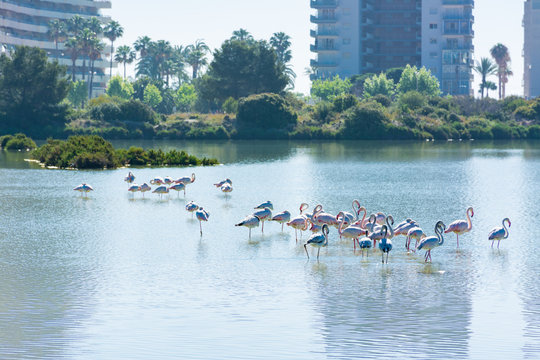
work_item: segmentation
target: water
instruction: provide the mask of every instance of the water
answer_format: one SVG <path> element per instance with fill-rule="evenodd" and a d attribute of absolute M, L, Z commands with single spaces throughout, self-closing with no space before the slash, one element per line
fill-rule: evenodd
<path fill-rule="evenodd" d="M 536 249 L 540 232 L 538 225 L 540 194 L 540 143 L 420 143 L 248 142 L 174 142 L 140 143 L 143 147 L 183 148 L 196 155 L 217 157 L 226 165 L 206 168 L 153 168 L 133 169 L 139 183 L 155 176 L 184 176 L 196 172 L 197 182 L 188 186 L 186 198 L 174 194 L 162 201 L 154 194 L 131 198 L 122 179 L 127 171 L 76 171 L 44 170 L 24 161 L 27 153 L 0 153 L 0 358 L 11 359 L 349 359 L 366 358 L 405 359 L 540 359 L 540 254 Z M 332 228 L 329 247 L 321 250 L 320 261 L 307 260 L 301 241 L 297 244 L 292 230 L 281 233 L 278 224 L 265 224 L 265 235 L 255 228 L 249 242 L 247 229 L 233 226 L 259 203 L 272 199 L 276 211 L 287 209 L 296 215 L 301 202 L 322 203 L 327 212 L 349 211 L 355 197 L 371 212 L 382 210 L 400 221 L 411 216 L 431 235 L 437 219 L 447 223 L 464 218 L 467 206 L 474 205 L 473 230 L 460 238 L 461 249 L 457 252 L 454 234 L 445 235 L 445 245 L 432 251 L 433 264 L 424 264 L 422 255 L 406 254 L 403 237 L 395 239 L 388 265 L 383 265 L 378 250 L 365 257 L 353 252 L 351 241 L 340 240 Z M 509 239 L 502 242 L 500 250 L 491 249 L 486 234 L 506 216 L 512 220 Z M 210 211 L 210 221 L 203 224 L 203 236 L 199 236 L 199 224 L 183 209 L 188 200 L 194 200 Z M 235 189 L 228 200 L 211 184 L 229 176 Z M 85 180 L 97 189 L 86 200 L 71 189 Z"/>

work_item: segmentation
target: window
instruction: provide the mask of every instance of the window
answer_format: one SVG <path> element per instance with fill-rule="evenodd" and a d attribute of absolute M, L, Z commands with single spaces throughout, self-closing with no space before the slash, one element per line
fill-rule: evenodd
<path fill-rule="evenodd" d="M 351 13 L 351 9 L 349 8 L 344 8 L 343 10 L 343 14 L 346 15 L 350 15 Z"/>
<path fill-rule="evenodd" d="M 344 52 L 343 54 L 343 58 L 345 59 L 349 59 L 351 57 L 351 53 L 349 52 Z"/>
<path fill-rule="evenodd" d="M 437 44 L 437 39 L 435 38 L 430 38 L 430 44 Z"/>
<path fill-rule="evenodd" d="M 345 45 L 349 45 L 351 43 L 351 39 L 349 38 L 343 38 L 342 43 Z"/>
<path fill-rule="evenodd" d="M 430 52 L 429 56 L 431 57 L 429 58 L 437 58 L 438 55 L 437 52 Z"/>
<path fill-rule="evenodd" d="M 436 23 L 430 23 L 429 26 L 430 29 L 436 29 L 438 28 L 438 24 Z"/>
<path fill-rule="evenodd" d="M 430 8 L 429 10 L 429 14 L 432 15 L 436 15 L 438 13 L 438 9 L 436 8 Z"/>

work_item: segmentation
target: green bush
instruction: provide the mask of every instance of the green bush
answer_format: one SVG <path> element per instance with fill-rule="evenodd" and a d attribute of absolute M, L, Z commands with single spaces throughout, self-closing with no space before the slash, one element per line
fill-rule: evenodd
<path fill-rule="evenodd" d="M 342 134 L 343 138 L 356 139 L 366 139 L 381 138 L 385 132 L 385 126 L 389 121 L 389 119 L 385 112 L 383 106 L 374 102 L 368 102 L 359 104 L 348 111 L 345 116 L 345 122 Z"/>
<path fill-rule="evenodd" d="M 521 106 L 515 109 L 514 114 L 514 116 L 518 119 L 522 119 L 531 120 L 535 119 L 537 115 L 533 108 L 532 107 L 527 105 L 528 106 Z"/>
<path fill-rule="evenodd" d="M 331 115 L 333 111 L 334 107 L 332 104 L 326 101 L 320 101 L 312 107 L 312 119 L 320 123 L 326 123 L 330 121 L 331 119 Z"/>
<path fill-rule="evenodd" d="M 118 121 L 121 117 L 121 112 L 120 108 L 117 104 L 113 103 L 104 103 L 99 105 L 91 107 L 89 112 L 92 119 L 97 120 L 101 120 L 105 121 L 110 122 Z"/>
<path fill-rule="evenodd" d="M 7 135 L 0 137 L 0 147 L 7 150 L 17 150 L 36 149 L 36 144 L 32 139 L 21 133 L 13 135 Z"/>
<path fill-rule="evenodd" d="M 533 125 L 528 128 L 528 138 L 533 139 L 540 139 L 540 125 Z"/>
<path fill-rule="evenodd" d="M 222 106 L 222 109 L 225 113 L 230 114 L 236 114 L 238 110 L 238 101 L 231 97 L 227 98 L 229 99 L 226 99 Z"/>
<path fill-rule="evenodd" d="M 385 95 L 381 94 L 377 94 L 370 99 L 377 102 L 380 104 L 385 107 L 389 107 L 392 103 L 392 99 L 389 97 Z"/>
<path fill-rule="evenodd" d="M 332 100 L 333 110 L 336 112 L 342 112 L 358 104 L 358 100 L 354 95 L 348 94 L 344 94 L 337 96 Z"/>
<path fill-rule="evenodd" d="M 481 140 L 489 140 L 493 139 L 493 133 L 491 132 L 491 128 L 487 127 L 488 128 L 484 127 L 474 126 L 476 127 L 469 128 L 468 130 L 472 139 Z"/>
<path fill-rule="evenodd" d="M 121 120 L 128 121 L 154 123 L 156 118 L 155 112 L 147 105 L 136 99 L 134 100 L 130 100 L 121 104 L 120 106 L 121 116 Z"/>
<path fill-rule="evenodd" d="M 1 137 L 0 138 L 0 148 L 6 149 L 5 148 L 7 144 L 13 137 L 13 135 L 5 135 Z"/>
<path fill-rule="evenodd" d="M 297 124 L 297 115 L 285 100 L 280 95 L 269 93 L 264 94 L 252 95 L 239 101 L 237 118 L 238 124 L 242 127 L 253 127 L 265 129 L 286 129 Z"/>
<path fill-rule="evenodd" d="M 414 110 L 418 109 L 422 107 L 426 104 L 426 97 L 422 94 L 416 91 L 409 91 L 399 96 L 399 102 L 401 106 L 404 110 Z"/>
<path fill-rule="evenodd" d="M 509 126 L 505 124 L 502 124 L 498 123 L 493 126 L 491 130 L 494 139 L 510 139 L 514 138 L 514 134 L 513 129 Z"/>

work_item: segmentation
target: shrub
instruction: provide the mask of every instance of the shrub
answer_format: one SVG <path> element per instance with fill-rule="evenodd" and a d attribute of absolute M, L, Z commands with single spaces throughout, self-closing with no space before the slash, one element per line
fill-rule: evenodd
<path fill-rule="evenodd" d="M 104 103 L 90 108 L 90 117 L 95 120 L 101 120 L 109 122 L 113 122 L 119 120 L 121 117 L 121 111 L 119 106 L 113 103 Z"/>
<path fill-rule="evenodd" d="M 0 137 L 0 147 L 7 150 L 17 150 L 36 149 L 36 144 L 32 139 L 21 133 L 13 135 L 8 135 Z"/>
<path fill-rule="evenodd" d="M 536 118 L 536 113 L 532 107 L 527 105 L 528 106 L 521 106 L 515 109 L 514 114 L 514 116 L 518 119 L 523 119 L 532 120 Z"/>
<path fill-rule="evenodd" d="M 540 139 L 540 125 L 533 125 L 528 128 L 528 138 L 533 139 Z"/>
<path fill-rule="evenodd" d="M 5 148 L 7 143 L 13 138 L 13 135 L 5 135 L 1 137 L 0 138 L 0 148 Z"/>
<path fill-rule="evenodd" d="M 385 125 L 389 120 L 383 108 L 380 104 L 373 102 L 369 102 L 365 103 L 362 103 L 349 110 L 345 117 L 345 124 L 342 134 L 343 138 L 366 139 L 380 138 L 385 133 Z"/>
<path fill-rule="evenodd" d="M 284 129 L 296 125 L 297 121 L 297 114 L 290 107 L 286 101 L 280 95 L 269 93 L 252 95 L 239 101 L 237 119 L 239 125 L 256 127 L 266 129 L 274 128 L 275 129 Z"/>
<path fill-rule="evenodd" d="M 126 121 L 143 122 L 154 123 L 156 116 L 155 112 L 147 105 L 138 100 L 130 100 L 120 105 L 121 116 L 121 120 Z"/>
<path fill-rule="evenodd" d="M 491 128 L 489 128 L 476 126 L 474 127 L 468 129 L 468 130 L 472 139 L 483 140 L 489 140 L 493 139 L 493 133 L 491 132 Z"/>
<path fill-rule="evenodd" d="M 420 108 L 426 104 L 426 97 L 419 92 L 412 90 L 414 91 L 409 91 L 401 95 L 399 99 L 399 102 L 402 108 L 406 110 L 415 110 Z"/>
<path fill-rule="evenodd" d="M 238 110 L 238 101 L 231 97 L 228 97 L 223 104 L 222 109 L 225 113 L 230 114 L 236 114 Z"/>
<path fill-rule="evenodd" d="M 380 104 L 385 107 L 389 107 L 392 103 L 392 99 L 389 97 L 382 94 L 377 94 L 370 99 L 377 102 Z"/>
<path fill-rule="evenodd" d="M 320 123 L 326 123 L 330 121 L 330 115 L 332 114 L 333 108 L 334 108 L 332 104 L 326 101 L 321 101 L 314 105 L 312 109 L 312 119 Z"/>
<path fill-rule="evenodd" d="M 494 139 L 511 139 L 514 137 L 514 133 L 511 127 L 505 124 L 500 124 L 500 123 L 494 125 L 491 130 Z"/>
<path fill-rule="evenodd" d="M 341 94 L 343 95 L 336 96 L 332 102 L 334 112 L 342 112 L 358 104 L 358 100 L 354 95 L 350 94 Z"/>

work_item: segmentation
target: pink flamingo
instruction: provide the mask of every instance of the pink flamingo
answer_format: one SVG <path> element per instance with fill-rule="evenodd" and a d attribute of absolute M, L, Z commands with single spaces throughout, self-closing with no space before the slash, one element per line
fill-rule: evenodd
<path fill-rule="evenodd" d="M 431 250 L 444 244 L 443 232 L 446 228 L 445 224 L 440 220 L 435 226 L 435 230 L 436 236 L 426 237 L 421 240 L 417 247 L 417 250 L 422 250 L 422 249 L 426 250 L 425 258 L 425 262 L 432 261 L 431 256 Z"/>
<path fill-rule="evenodd" d="M 506 227 L 505 222 L 509 223 L 508 224 L 508 227 L 511 227 L 511 222 L 509 218 L 505 218 L 502 222 L 503 227 L 497 227 L 491 230 L 490 234 L 489 232 L 488 240 L 492 241 L 492 246 L 491 246 L 493 249 L 494 241 L 498 241 L 498 250 L 500 245 L 500 241 L 504 239 L 507 239 L 509 235 L 509 231 Z"/>
<path fill-rule="evenodd" d="M 275 215 L 271 220 L 271 221 L 275 221 L 281 224 L 282 226 L 282 231 L 283 233 L 283 228 L 285 223 L 289 222 L 291 218 L 291 215 L 289 211 L 284 211 Z"/>
<path fill-rule="evenodd" d="M 308 259 L 309 259 L 309 255 L 307 249 L 307 245 L 310 245 L 318 248 L 317 259 L 318 261 L 319 257 L 320 249 L 322 247 L 326 247 L 328 244 L 328 239 L 329 229 L 327 224 L 324 224 L 322 230 L 322 234 L 313 234 L 308 240 L 304 246 Z"/>
<path fill-rule="evenodd" d="M 144 197 L 144 193 L 150 191 L 151 191 L 151 187 L 146 183 L 144 183 L 140 186 L 140 190 L 143 195 L 143 199 Z"/>
<path fill-rule="evenodd" d="M 295 229 L 295 232 L 296 242 L 298 242 L 298 230 L 302 231 L 306 231 L 308 227 L 308 223 L 309 223 L 307 218 L 303 216 L 299 216 L 294 218 L 290 221 L 285 224 Z"/>
<path fill-rule="evenodd" d="M 203 233 L 202 230 L 202 221 L 208 221 L 210 214 L 205 210 L 201 207 L 199 207 L 195 214 L 197 219 L 199 220 L 200 226 L 200 231 L 201 237 Z"/>
<path fill-rule="evenodd" d="M 88 197 L 87 193 L 94 190 L 93 187 L 88 184 L 84 183 L 82 183 L 74 188 L 73 190 L 75 191 L 79 191 L 81 194 L 81 198 L 84 193 L 85 197 Z"/>
<path fill-rule="evenodd" d="M 457 220 L 451 223 L 445 231 L 447 233 L 453 232 L 456 234 L 457 242 L 457 248 L 459 248 L 459 236 L 468 232 L 472 229 L 472 223 L 471 218 L 474 217 L 474 211 L 472 207 L 469 207 L 466 212 L 467 214 L 467 220 Z"/>
<path fill-rule="evenodd" d="M 417 226 L 417 222 L 411 219 L 406 219 L 406 220 L 396 226 L 394 230 L 395 236 L 404 235 L 402 236 L 407 236 L 409 230 Z"/>
<path fill-rule="evenodd" d="M 186 186 L 184 184 L 180 183 L 179 184 L 175 184 L 169 187 L 169 190 L 172 190 L 177 191 L 177 195 L 179 198 L 179 192 L 183 190 L 184 192 L 184 196 L 186 195 L 185 190 L 186 190 Z"/>
<path fill-rule="evenodd" d="M 192 201 L 190 201 L 187 205 L 186 203 L 185 209 L 192 214 L 192 218 L 194 213 L 195 212 L 198 210 L 199 210 L 199 206 L 195 203 Z"/>
<path fill-rule="evenodd" d="M 164 179 L 161 177 L 156 177 L 151 180 L 150 179 L 150 184 L 153 185 L 164 185 L 165 183 Z"/>
<path fill-rule="evenodd" d="M 340 235 L 340 237 L 344 237 L 348 239 L 352 239 L 353 241 L 354 251 L 356 251 L 356 244 L 358 240 L 358 239 L 361 235 L 365 234 L 366 230 L 358 226 L 353 225 L 346 227 L 348 228 L 343 229 L 343 227 L 345 223 L 345 216 L 343 212 L 340 212 L 337 216 L 338 221 L 340 219 L 340 225 L 338 229 L 338 231 Z"/>
<path fill-rule="evenodd" d="M 223 185 L 228 184 L 232 186 L 232 182 L 231 180 L 227 178 L 227 179 L 221 181 L 213 185 L 216 186 L 217 188 L 221 188 Z"/>
<path fill-rule="evenodd" d="M 174 182 L 178 184 L 183 183 L 181 184 L 187 185 L 193 183 L 195 180 L 195 175 L 196 174 L 192 173 L 191 177 L 182 177 L 174 181 Z"/>
<path fill-rule="evenodd" d="M 312 222 L 317 225 L 331 225 L 337 227 L 339 225 L 337 220 L 336 217 L 328 213 L 324 213 L 322 212 L 323 210 L 322 205 L 318 204 L 315 208 L 312 217 Z"/>
<path fill-rule="evenodd" d="M 386 216 L 385 217 L 386 225 L 383 225 L 381 228 L 377 229 L 376 227 L 375 232 L 372 232 L 369 236 L 373 241 L 373 245 L 374 249 L 377 245 L 377 240 L 387 239 L 391 240 L 394 236 L 395 235 L 392 226 L 394 222 L 393 217 L 390 215 Z M 390 232 L 388 234 L 388 228 Z"/>
<path fill-rule="evenodd" d="M 252 215 L 248 215 L 246 218 L 239 223 L 234 226 L 243 226 L 248 228 L 249 230 L 249 238 L 251 241 L 251 229 L 259 226 L 260 223 L 260 219 L 256 216 Z"/>
<path fill-rule="evenodd" d="M 227 197 L 227 194 L 233 191 L 232 185 L 228 183 L 223 184 L 220 189 Z"/>
<path fill-rule="evenodd" d="M 135 181 L 135 177 L 133 173 L 130 171 L 123 180 L 130 184 L 134 182 Z"/>
<path fill-rule="evenodd" d="M 257 211 L 252 214 L 252 215 L 257 217 L 262 223 L 262 233 L 264 233 L 264 222 L 267 220 L 271 220 L 272 216 L 272 213 L 270 209 L 266 207 L 265 208 Z"/>
<path fill-rule="evenodd" d="M 410 251 L 410 247 L 411 239 L 415 239 L 416 240 L 415 244 L 415 248 L 418 246 L 418 242 L 424 238 L 426 237 L 426 236 L 423 231 L 420 227 L 413 227 L 408 231 L 407 236 L 406 245 L 407 251 Z"/>
<path fill-rule="evenodd" d="M 136 184 L 133 184 L 129 186 L 128 191 L 132 193 L 132 195 L 133 197 L 135 192 L 139 192 L 141 191 L 141 187 L 140 186 Z"/>
<path fill-rule="evenodd" d="M 352 207 L 353 213 L 351 213 L 343 211 L 341 212 L 343 215 L 344 226 L 346 227 L 357 221 L 358 221 L 358 217 L 360 212 L 361 206 L 358 200 L 353 200 L 352 205 Z"/>

